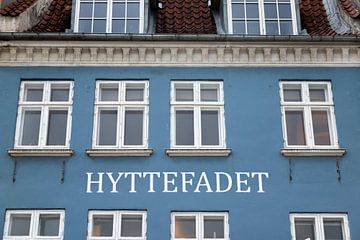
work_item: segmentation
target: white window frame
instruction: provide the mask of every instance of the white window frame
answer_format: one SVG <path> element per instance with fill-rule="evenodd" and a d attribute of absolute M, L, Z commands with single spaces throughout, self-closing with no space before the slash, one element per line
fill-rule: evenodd
<path fill-rule="evenodd" d="M 225 133 L 225 125 L 224 106 L 223 81 L 172 81 L 171 86 L 171 137 L 170 135 L 171 148 L 176 149 L 219 149 L 226 148 Z M 194 114 L 194 145 L 176 145 L 176 110 L 193 110 Z M 215 110 L 219 112 L 218 118 L 219 136 L 219 145 L 201 145 L 201 110 Z M 217 86 L 218 92 L 218 102 L 204 101 L 200 101 L 201 85 L 212 85 Z M 176 101 L 176 85 L 192 85 L 194 94 L 194 98 L 193 101 Z"/>
<path fill-rule="evenodd" d="M 125 80 L 113 81 L 108 81 L 98 80 L 96 83 L 95 97 L 94 112 L 94 125 L 93 130 L 92 149 L 144 149 L 148 148 L 148 144 L 149 108 L 149 81 L 129 81 Z M 124 142 L 125 138 L 124 134 L 125 126 L 125 110 L 129 109 L 134 110 L 141 110 L 144 112 L 143 117 L 143 145 L 125 145 Z M 98 145 L 99 125 L 99 111 L 104 109 L 113 110 L 117 110 L 118 114 L 117 119 L 117 128 L 116 145 Z M 126 93 L 126 86 L 129 84 L 139 85 L 142 84 L 144 85 L 143 91 L 144 95 L 143 97 L 143 101 L 125 101 Z M 118 89 L 118 101 L 100 101 L 100 97 L 101 87 L 104 85 L 114 86 L 117 85 Z"/>
<path fill-rule="evenodd" d="M 267 35 L 266 31 L 266 27 L 265 20 L 266 22 L 265 13 L 264 0 L 258 0 L 259 23 L 260 31 L 260 35 Z M 292 23 L 293 31 L 292 35 L 297 35 L 298 33 L 297 16 L 297 12 L 295 4 L 295 0 L 288 0 L 290 1 L 291 9 L 291 19 Z M 233 0 L 227 0 L 228 25 L 229 33 L 233 35 L 233 26 L 232 7 L 232 1 L 235 1 Z M 280 26 L 279 23 L 280 19 L 279 16 L 276 20 L 278 21 L 278 26 Z M 274 3 L 278 4 L 278 0 L 273 0 Z M 245 28 L 247 29 L 247 24 L 245 24 Z M 245 18 L 247 22 L 247 18 L 245 17 Z M 280 32 L 280 27 L 279 30 Z"/>
<path fill-rule="evenodd" d="M 342 228 L 344 240 L 351 240 L 347 214 L 335 213 L 292 213 L 291 215 L 290 213 L 291 233 L 291 238 L 292 240 L 296 240 L 295 220 L 303 218 L 304 219 L 314 219 L 314 225 L 315 239 L 320 240 L 325 240 L 324 225 L 323 226 L 324 219 L 328 219 L 339 220 L 342 222 Z"/>
<path fill-rule="evenodd" d="M 127 4 L 129 3 L 136 2 L 134 3 L 139 2 L 139 26 L 139 33 L 143 33 L 144 31 L 144 21 L 145 17 L 144 16 L 145 12 L 144 5 L 145 7 L 144 0 L 76 0 L 75 13 L 74 32 L 79 32 L 80 10 L 80 2 L 87 2 L 95 4 L 95 2 L 106 2 L 107 4 L 106 25 L 106 33 L 112 33 L 112 22 L 113 18 L 112 13 L 113 3 L 116 2 L 120 2 L 125 3 L 125 15 L 127 12 Z M 124 17 L 125 23 L 124 33 L 127 33 L 126 29 L 128 17 Z M 95 21 L 94 20 L 94 9 L 93 7 L 92 17 L 87 20 Z M 98 32 L 93 32 L 93 22 L 91 32 L 84 32 L 87 33 L 96 33 Z"/>
<path fill-rule="evenodd" d="M 87 240 L 146 240 L 147 232 L 147 211 L 125 210 L 90 210 L 88 214 L 88 225 Z M 142 215 L 142 236 L 140 237 L 122 237 L 121 234 L 121 225 L 122 215 Z M 93 237 L 92 235 L 92 231 L 93 221 L 94 215 L 106 215 L 113 216 L 113 235 L 110 237 Z"/>
<path fill-rule="evenodd" d="M 284 144 L 284 148 L 295 149 L 339 149 L 337 130 L 336 129 L 336 121 L 335 117 L 333 97 L 332 93 L 331 84 L 329 81 L 280 81 L 280 91 L 281 105 L 282 121 L 282 125 Z M 304 126 L 305 136 L 306 145 L 289 145 L 287 138 L 286 120 L 285 111 L 289 110 L 303 111 Z M 313 110 L 320 110 L 327 111 L 328 115 L 328 120 L 330 139 L 331 145 L 315 145 L 315 140 L 313 130 L 313 124 L 311 112 Z M 297 85 L 301 86 L 302 102 L 294 102 L 284 101 L 284 85 Z M 325 86 L 327 91 L 326 102 L 310 102 L 310 95 L 309 90 L 311 85 Z"/>
<path fill-rule="evenodd" d="M 14 144 L 14 148 L 19 149 L 69 149 L 70 145 L 72 122 L 73 89 L 73 81 L 22 81 L 21 83 L 18 106 L 17 118 Z M 46 145 L 47 138 L 47 134 L 49 119 L 49 110 L 68 110 L 67 121 L 67 127 L 66 132 L 65 145 Z M 23 130 L 23 119 L 25 110 L 37 110 L 41 112 L 38 145 L 21 145 L 22 136 Z M 69 97 L 68 101 L 50 101 L 51 93 L 51 89 L 52 85 L 69 85 Z M 25 101 L 25 95 L 26 87 L 33 85 L 43 85 L 43 97 L 42 101 Z"/>
<path fill-rule="evenodd" d="M 64 236 L 64 231 L 65 211 L 63 210 L 57 210 L 53 209 L 55 210 L 7 210 L 6 213 L 5 221 L 4 234 L 3 239 L 6 240 L 59 240 L 63 240 Z M 37 236 L 38 229 L 39 227 L 39 218 L 41 214 L 60 214 L 59 229 L 59 235 L 57 236 Z M 11 223 L 10 219 L 12 214 L 30 214 L 31 216 L 29 235 L 30 236 L 9 236 L 10 231 Z"/>
<path fill-rule="evenodd" d="M 172 212 L 171 215 L 171 240 L 210 240 L 214 238 L 208 239 L 210 238 L 204 238 L 204 217 L 223 217 L 224 219 L 224 238 L 215 238 L 218 240 L 229 240 L 229 219 L 228 212 Z M 179 217 L 177 216 L 186 217 L 195 217 L 196 225 L 196 238 L 176 238 L 175 235 L 175 217 Z"/>

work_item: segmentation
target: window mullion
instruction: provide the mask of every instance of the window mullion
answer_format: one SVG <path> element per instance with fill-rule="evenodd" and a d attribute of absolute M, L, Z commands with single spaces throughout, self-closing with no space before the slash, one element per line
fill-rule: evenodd
<path fill-rule="evenodd" d="M 112 8 L 113 2 L 112 0 L 108 0 L 107 3 L 107 18 L 106 25 L 107 23 L 106 31 L 107 33 L 111 33 L 112 31 Z"/>
<path fill-rule="evenodd" d="M 201 107 L 199 106 L 195 106 L 193 107 L 194 115 L 194 144 L 196 148 L 200 148 L 201 146 Z"/>
<path fill-rule="evenodd" d="M 117 115 L 118 113 L 117 120 L 117 145 L 115 146 L 122 148 L 124 145 L 124 123 L 125 107 L 127 107 L 123 105 L 119 105 L 117 108 Z"/>
<path fill-rule="evenodd" d="M 259 19 L 260 29 L 260 34 L 262 35 L 266 35 L 265 17 L 264 2 L 263 0 L 258 0 Z"/>
<path fill-rule="evenodd" d="M 46 146 L 47 130 L 48 126 L 49 114 L 49 106 L 45 105 L 46 106 L 41 107 L 41 118 L 39 132 L 39 142 L 38 146 L 42 147 Z"/>

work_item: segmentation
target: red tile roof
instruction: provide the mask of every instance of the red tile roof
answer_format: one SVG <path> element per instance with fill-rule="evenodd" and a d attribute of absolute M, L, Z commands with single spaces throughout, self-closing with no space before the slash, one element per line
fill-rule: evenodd
<path fill-rule="evenodd" d="M 348 0 L 339 0 L 341 7 L 345 12 L 347 15 L 353 18 L 358 18 L 360 15 L 360 9 L 354 4 Z"/>
<path fill-rule="evenodd" d="M 208 4 L 208 0 L 162 0 L 162 8 L 158 9 L 156 14 L 156 33 L 181 33 L 204 34 L 216 34 L 216 26 L 215 22 L 214 17 Z"/>
<path fill-rule="evenodd" d="M 70 28 L 71 18 L 72 4 L 72 0 L 53 0 L 47 10 L 45 11 L 43 16 L 41 20 L 31 29 L 28 31 L 35 32 L 64 32 L 66 28 L 67 29 Z"/>
<path fill-rule="evenodd" d="M 307 30 L 308 34 L 313 35 L 333 36 L 338 34 L 331 28 L 328 20 L 326 11 L 323 4 L 322 0 L 300 0 L 300 12 L 301 22 L 302 28 Z"/>
<path fill-rule="evenodd" d="M 14 17 L 19 15 L 22 13 L 37 1 L 38 0 L 14 0 L 9 4 L 5 6 L 6 7 L 0 9 L 0 14 L 4 16 L 10 16 Z"/>

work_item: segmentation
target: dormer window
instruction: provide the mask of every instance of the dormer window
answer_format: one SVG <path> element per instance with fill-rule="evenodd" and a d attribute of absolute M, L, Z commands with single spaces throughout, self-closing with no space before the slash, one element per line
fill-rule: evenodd
<path fill-rule="evenodd" d="M 253 35 L 293 35 L 297 34 L 296 12 L 295 7 L 295 0 L 227 0 L 230 2 L 228 11 L 229 19 L 229 32 L 234 34 Z"/>
<path fill-rule="evenodd" d="M 92 33 L 143 33 L 144 9 L 144 0 L 77 0 L 75 28 L 75 32 Z"/>

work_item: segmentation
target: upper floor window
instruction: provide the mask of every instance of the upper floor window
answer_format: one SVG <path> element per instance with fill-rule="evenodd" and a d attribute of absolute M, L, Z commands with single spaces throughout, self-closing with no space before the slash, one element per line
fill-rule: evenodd
<path fill-rule="evenodd" d="M 65 214 L 63 210 L 7 210 L 6 214 L 4 232 L 4 240 L 36 240 L 45 239 L 62 240 L 64 235 L 64 216 Z"/>
<path fill-rule="evenodd" d="M 71 123 L 72 102 L 73 90 L 73 83 L 70 81 L 22 81 L 21 86 L 18 107 L 18 112 L 15 139 L 15 148 L 69 148 L 70 143 Z"/>
<path fill-rule="evenodd" d="M 349 231 L 347 215 L 345 214 L 338 214 L 324 213 L 320 214 L 302 213 L 295 213 L 290 215 L 292 240 L 302 240 L 306 239 L 311 240 L 350 240 L 350 235 Z"/>
<path fill-rule="evenodd" d="M 209 82 L 203 81 L 172 81 L 171 94 L 171 148 L 225 148 L 224 106 L 223 95 L 223 83 L 219 81 L 213 81 Z"/>
<path fill-rule="evenodd" d="M 286 148 L 338 148 L 338 143 L 335 120 L 334 106 L 330 82 L 300 82 L 280 81 L 280 87 L 282 118 L 284 139 Z"/>
<path fill-rule="evenodd" d="M 148 81 L 97 81 L 96 88 L 94 120 L 93 148 L 106 148 L 110 149 L 121 148 L 147 148 L 148 144 Z"/>
<path fill-rule="evenodd" d="M 143 33 L 144 11 L 144 0 L 77 0 L 75 23 L 75 32 L 96 33 Z"/>
<path fill-rule="evenodd" d="M 88 240 L 102 239 L 123 240 L 146 240 L 146 212 L 144 211 L 89 211 L 88 234 Z"/>
<path fill-rule="evenodd" d="M 295 7 L 295 0 L 227 0 L 231 2 L 228 4 L 229 26 L 229 32 L 235 34 L 258 35 L 293 35 L 297 34 L 296 12 Z"/>
<path fill-rule="evenodd" d="M 197 240 L 217 239 L 220 240 L 228 240 L 229 238 L 228 213 L 224 212 L 173 212 L 171 218 L 171 230 L 172 240 L 188 239 Z"/>

